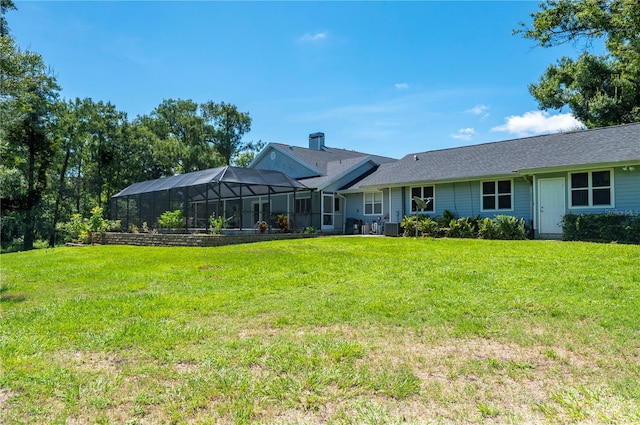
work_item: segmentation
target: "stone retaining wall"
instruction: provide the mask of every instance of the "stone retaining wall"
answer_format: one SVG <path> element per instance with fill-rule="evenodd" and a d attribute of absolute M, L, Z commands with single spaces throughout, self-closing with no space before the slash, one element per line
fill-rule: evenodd
<path fill-rule="evenodd" d="M 116 245 L 157 246 L 180 246 L 203 247 L 209 247 L 277 240 L 308 238 L 318 236 L 313 234 L 289 233 L 226 235 L 186 234 L 161 234 L 139 233 L 106 233 L 103 240 L 103 244 Z"/>

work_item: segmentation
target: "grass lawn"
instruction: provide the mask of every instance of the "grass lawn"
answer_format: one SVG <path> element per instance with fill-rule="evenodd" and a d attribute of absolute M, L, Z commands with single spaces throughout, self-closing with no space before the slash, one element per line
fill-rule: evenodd
<path fill-rule="evenodd" d="M 105 246 L 44 250 L 1 255 L 0 318 L 0 423 L 265 423 L 298 424 L 493 423 L 640 423 L 640 246 L 528 241 L 437 240 L 402 238 L 333 237 L 208 248 L 169 248 Z"/>

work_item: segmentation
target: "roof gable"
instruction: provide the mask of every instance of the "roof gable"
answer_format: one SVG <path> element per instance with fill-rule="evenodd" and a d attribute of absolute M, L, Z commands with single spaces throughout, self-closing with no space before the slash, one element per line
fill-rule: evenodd
<path fill-rule="evenodd" d="M 279 145 L 269 144 L 252 162 L 248 167 L 255 169 L 266 169 L 284 172 L 294 178 L 305 178 L 323 175 L 321 171 L 296 157 Z"/>

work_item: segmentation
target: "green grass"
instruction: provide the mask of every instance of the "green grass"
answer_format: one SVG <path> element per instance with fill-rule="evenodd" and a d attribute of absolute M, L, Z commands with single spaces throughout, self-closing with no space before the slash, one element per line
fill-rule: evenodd
<path fill-rule="evenodd" d="M 105 246 L 54 249 L 1 255 L 0 296 L 0 414 L 5 423 L 320 423 L 341 424 L 450 423 L 640 423 L 640 246 L 523 241 L 448 240 L 334 237 L 211 248 L 152 248 Z"/>

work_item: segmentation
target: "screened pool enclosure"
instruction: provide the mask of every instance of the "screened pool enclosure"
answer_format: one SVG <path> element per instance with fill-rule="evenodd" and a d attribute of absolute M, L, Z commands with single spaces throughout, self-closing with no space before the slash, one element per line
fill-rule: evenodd
<path fill-rule="evenodd" d="M 209 220 L 212 215 L 226 217 L 228 228 L 243 229 L 257 228 L 257 223 L 265 221 L 271 229 L 275 227 L 278 214 L 287 214 L 291 229 L 302 229 L 312 224 L 311 207 L 312 193 L 305 185 L 281 172 L 225 166 L 164 178 L 136 183 L 126 188 L 111 198 L 111 214 L 113 220 L 121 220 L 124 229 L 132 225 L 140 227 L 146 222 L 150 228 L 156 228 L 159 217 L 166 211 L 182 210 L 184 219 L 184 229 L 200 230 L 209 228 Z"/>

